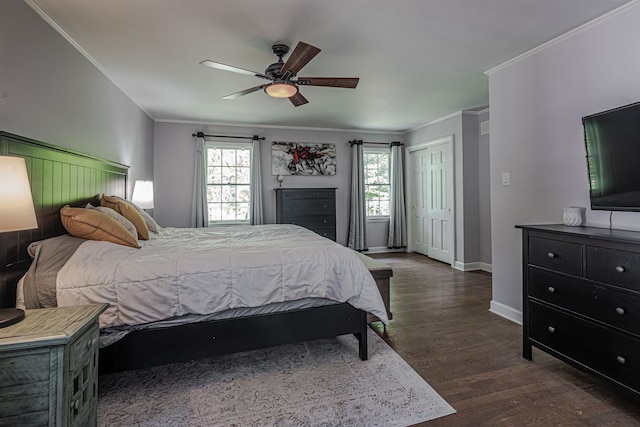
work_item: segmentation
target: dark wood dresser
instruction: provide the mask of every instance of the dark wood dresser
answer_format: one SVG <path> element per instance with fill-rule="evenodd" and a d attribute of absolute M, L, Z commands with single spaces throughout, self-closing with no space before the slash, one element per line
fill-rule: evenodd
<path fill-rule="evenodd" d="M 523 231 L 523 356 L 531 361 L 533 346 L 601 378 L 610 381 L 636 396 L 640 396 L 640 232 L 588 227 L 571 227 L 560 225 L 516 226 Z"/>
<path fill-rule="evenodd" d="M 302 226 L 320 235 L 335 241 L 336 239 L 336 188 L 279 188 L 274 190 L 276 191 L 276 222 L 280 224 L 294 224 Z"/>

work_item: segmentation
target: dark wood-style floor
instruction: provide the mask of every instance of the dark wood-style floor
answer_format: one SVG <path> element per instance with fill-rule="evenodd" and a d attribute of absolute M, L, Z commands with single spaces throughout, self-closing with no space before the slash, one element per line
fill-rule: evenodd
<path fill-rule="evenodd" d="M 484 272 L 462 272 L 418 254 L 378 254 L 370 255 L 391 265 L 394 271 L 391 290 L 391 308 L 394 317 L 385 333 L 379 322 L 373 328 L 444 398 L 457 410 L 457 414 L 424 423 L 429 426 L 640 426 L 640 401 L 627 397 L 613 387 L 578 370 L 534 348 L 533 363 L 521 357 L 522 345 L 520 326 L 489 312 L 491 297 L 491 274 Z"/>

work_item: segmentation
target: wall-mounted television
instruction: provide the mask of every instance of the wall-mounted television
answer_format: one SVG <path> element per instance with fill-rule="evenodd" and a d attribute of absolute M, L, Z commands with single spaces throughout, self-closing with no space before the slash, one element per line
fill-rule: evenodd
<path fill-rule="evenodd" d="M 590 192 L 591 210 L 640 211 L 640 102 L 588 116 L 582 118 L 583 125 Z"/>

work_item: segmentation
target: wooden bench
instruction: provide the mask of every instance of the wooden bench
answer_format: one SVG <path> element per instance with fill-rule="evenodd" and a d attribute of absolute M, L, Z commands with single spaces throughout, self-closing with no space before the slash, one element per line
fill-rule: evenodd
<path fill-rule="evenodd" d="M 378 260 L 372 258 L 359 252 L 355 252 L 371 273 L 377 284 L 385 306 L 389 320 L 392 320 L 392 314 L 390 310 L 390 279 L 393 275 L 393 271 L 390 266 Z M 375 321 L 380 321 L 376 316 L 369 314 L 367 319 L 369 323 Z"/>

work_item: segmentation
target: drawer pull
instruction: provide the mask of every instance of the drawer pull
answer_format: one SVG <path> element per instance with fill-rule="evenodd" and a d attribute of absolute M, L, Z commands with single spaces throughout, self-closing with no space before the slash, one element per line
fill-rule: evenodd
<path fill-rule="evenodd" d="M 551 326 L 550 327 L 549 325 L 548 330 L 550 333 L 554 333 L 555 331 L 555 327 Z"/>
<path fill-rule="evenodd" d="M 95 344 L 95 338 L 91 340 L 86 343 L 86 348 L 89 349 L 93 348 Z"/>
<path fill-rule="evenodd" d="M 326 225 L 327 221 L 326 219 L 322 221 L 324 222 L 322 223 L 325 223 Z"/>
<path fill-rule="evenodd" d="M 551 293 L 555 293 L 555 291 L 556 291 L 554 287 L 550 286 L 549 285 L 548 290 Z"/>
<path fill-rule="evenodd" d="M 617 314 L 622 315 L 626 314 L 625 313 L 625 312 L 624 308 L 620 307 L 618 307 L 615 309 Z"/>
<path fill-rule="evenodd" d="M 622 356 L 618 356 L 617 355 L 616 360 L 619 364 L 625 364 L 626 362 L 626 358 Z"/>
<path fill-rule="evenodd" d="M 550 258 L 555 258 L 556 256 L 556 254 L 552 252 L 548 252 L 547 256 Z"/>
<path fill-rule="evenodd" d="M 625 268 L 622 266 L 616 266 L 615 269 L 618 273 L 621 273 L 625 272 Z"/>

